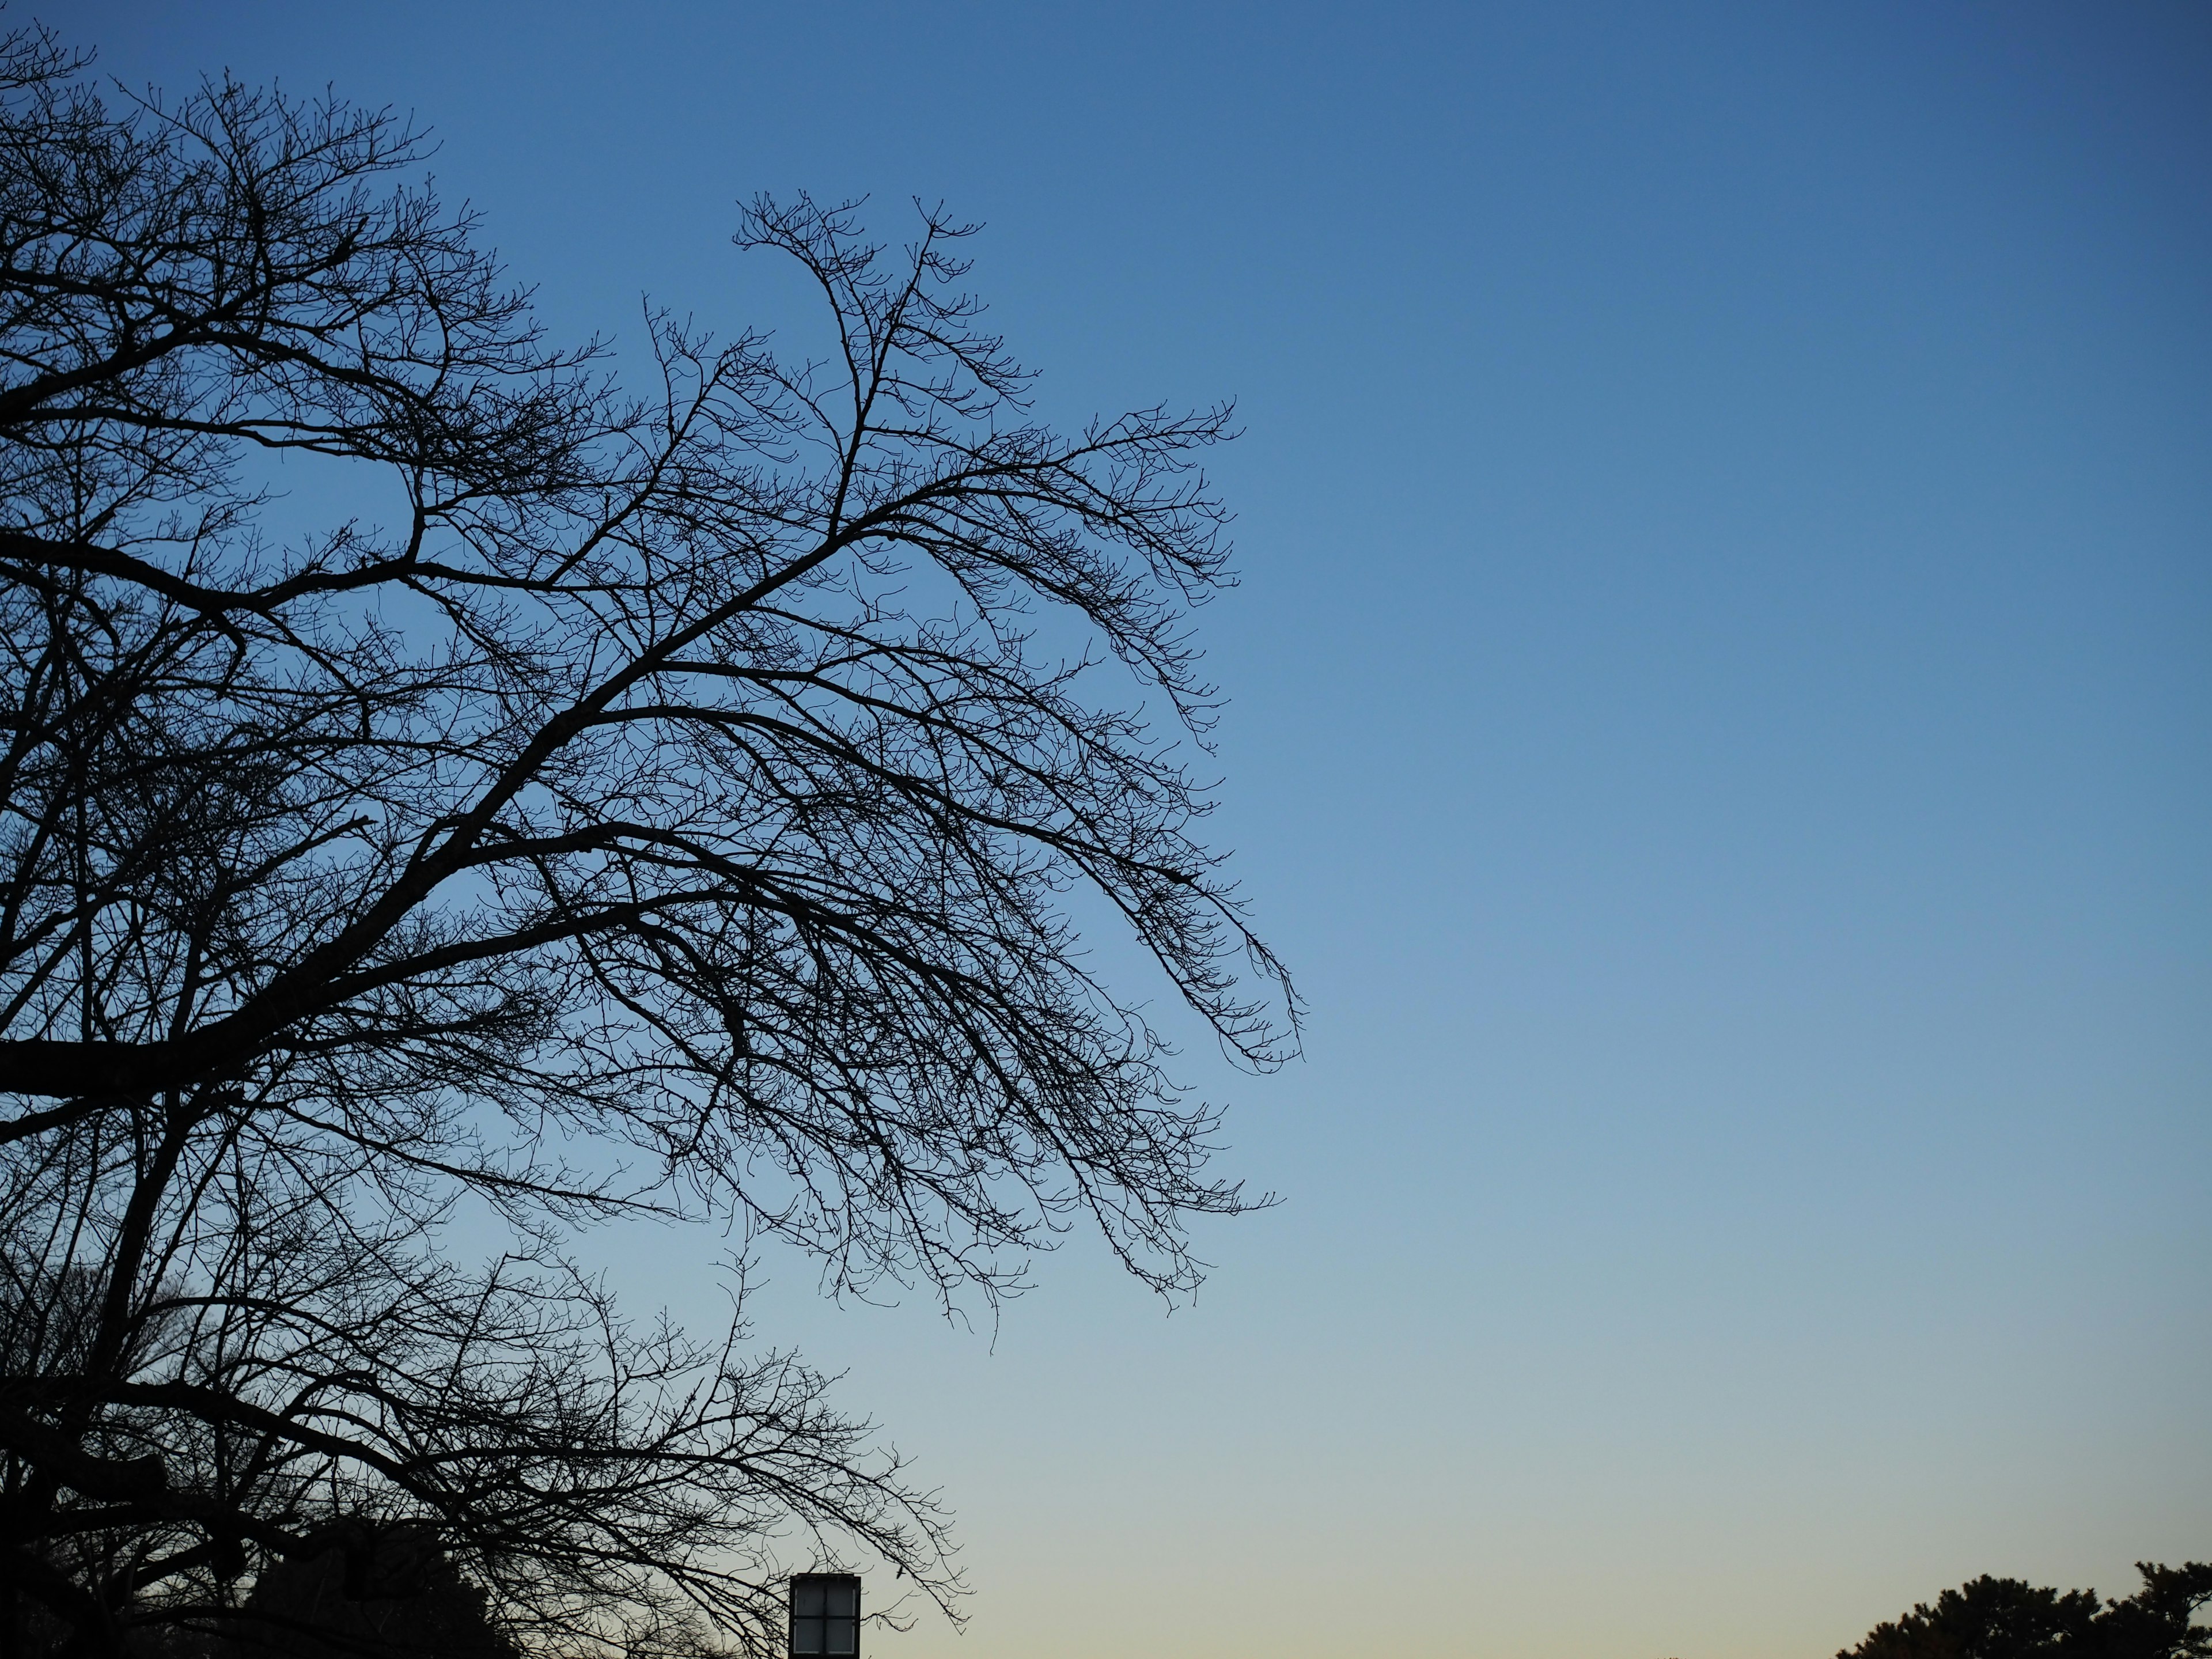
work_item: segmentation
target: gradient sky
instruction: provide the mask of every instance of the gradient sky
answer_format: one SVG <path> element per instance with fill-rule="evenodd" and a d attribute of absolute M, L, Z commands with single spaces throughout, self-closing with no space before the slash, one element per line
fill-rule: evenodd
<path fill-rule="evenodd" d="M 780 276 L 727 247 L 735 199 L 760 189 L 870 195 L 891 234 L 917 193 L 988 222 L 975 280 L 1055 414 L 1237 396 L 1247 433 L 1217 471 L 1238 518 L 1244 586 L 1201 618 L 1228 711 L 1219 834 L 1313 1008 L 1308 1059 L 1268 1080 L 1189 1067 L 1232 1111 L 1231 1167 L 1286 1201 L 1204 1237 L 1213 1279 L 1173 1316 L 1076 1240 L 991 1334 L 910 1307 L 830 1309 L 802 1266 L 770 1261 L 761 1328 L 835 1370 L 961 1514 L 973 1623 L 871 1638 L 874 1659 L 1437 1654 L 1545 1659 L 1823 1659 L 1881 1618 L 1983 1571 L 2124 1593 L 2135 1559 L 2212 1559 L 2212 9 L 2203 5 L 1184 6 L 69 3 L 40 11 L 129 82 L 185 88 L 204 69 L 412 110 L 441 135 L 441 187 L 471 200 L 558 332 L 635 337 L 641 290 L 729 331 L 788 309 Z M 606 1240 L 636 1294 L 710 1310 L 712 1241 Z"/>

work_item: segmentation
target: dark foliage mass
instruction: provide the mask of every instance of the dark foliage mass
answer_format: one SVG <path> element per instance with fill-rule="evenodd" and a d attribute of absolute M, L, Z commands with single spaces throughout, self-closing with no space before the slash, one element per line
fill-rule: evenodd
<path fill-rule="evenodd" d="M 0 1651 L 222 1652 L 293 1623 L 342 1648 L 388 1626 L 471 1651 L 662 1653 L 772 1644 L 784 1559 L 880 1560 L 943 1602 L 957 1595 L 939 1510 L 794 1356 L 625 1318 L 573 1255 L 580 1227 L 617 1215 L 708 1217 L 814 1255 L 833 1291 L 896 1282 L 998 1296 L 1070 1224 L 1093 1224 L 1133 1271 L 1166 1291 L 1194 1282 L 1184 1224 L 1248 1202 L 1206 1171 L 1216 1118 L 1171 1083 L 1161 1036 L 1086 965 L 1070 906 L 1118 920 L 1237 1057 L 1275 1060 L 1292 1004 L 1197 833 L 1210 703 L 1182 618 L 1226 579 L 1221 514 L 1192 465 L 1227 432 L 1227 412 L 1144 410 L 1065 433 L 1030 416 L 1024 378 L 963 290 L 962 226 L 927 212 L 902 252 L 865 242 L 853 209 L 758 201 L 736 240 L 791 262 L 819 294 L 823 349 L 808 362 L 648 313 L 649 391 L 625 392 L 599 346 L 555 349 L 459 215 L 417 180 L 423 146 L 391 117 L 215 83 L 179 103 L 100 92 L 50 35 L 27 30 L 0 51 Z M 367 1593 L 392 1550 L 422 1563 L 416 1596 Z M 506 1242 L 488 1262 L 453 1247 L 459 1224 Z M 283 516 L 334 499 L 352 504 L 307 533 Z"/>
<path fill-rule="evenodd" d="M 2139 1563 L 2143 1587 L 2130 1598 L 2103 1602 L 2092 1589 L 2064 1592 L 1986 1575 L 1941 1595 L 1933 1607 L 1922 1603 L 1897 1621 L 1880 1625 L 1859 1644 L 1838 1654 L 1838 1659 L 2200 1659 L 2212 1653 L 2212 1629 L 2191 1623 L 2196 1613 L 2212 1601 L 2212 1564 L 2191 1563 L 2175 1569 Z"/>
<path fill-rule="evenodd" d="M 204 1649 L 223 1659 L 283 1654 L 300 1659 L 347 1659 L 347 1656 L 417 1656 L 419 1659 L 516 1659 L 520 1650 L 489 1620 L 484 1592 L 466 1582 L 426 1529 L 404 1528 L 334 1538 L 323 1553 L 276 1562 L 259 1575 L 244 1604 L 245 1618 Z"/>

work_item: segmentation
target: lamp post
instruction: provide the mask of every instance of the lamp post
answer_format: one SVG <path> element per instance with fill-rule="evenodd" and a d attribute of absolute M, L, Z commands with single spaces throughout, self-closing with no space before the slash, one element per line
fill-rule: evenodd
<path fill-rule="evenodd" d="M 858 1659 L 861 1582 L 858 1575 L 845 1573 L 809 1573 L 794 1575 L 789 1583 L 789 1652 L 793 1659 Z"/>

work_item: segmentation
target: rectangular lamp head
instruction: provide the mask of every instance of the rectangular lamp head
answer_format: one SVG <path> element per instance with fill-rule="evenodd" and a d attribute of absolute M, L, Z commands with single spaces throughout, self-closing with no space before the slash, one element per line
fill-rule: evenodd
<path fill-rule="evenodd" d="M 793 1659 L 858 1659 L 861 1582 L 857 1575 L 842 1573 L 807 1573 L 794 1575 L 790 1581 L 789 1652 Z"/>

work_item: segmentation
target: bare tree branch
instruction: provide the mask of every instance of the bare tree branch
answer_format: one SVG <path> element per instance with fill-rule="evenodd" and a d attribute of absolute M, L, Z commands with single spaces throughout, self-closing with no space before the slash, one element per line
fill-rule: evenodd
<path fill-rule="evenodd" d="M 646 315 L 647 392 L 624 392 L 602 342 L 556 350 L 459 215 L 414 179 L 426 146 L 392 116 L 211 82 L 179 102 L 97 93 L 78 59 L 35 28 L 0 46 L 0 1202 L 1 1650 L 221 1652 L 339 1640 L 305 1614 L 327 1585 L 433 1584 L 500 1653 L 769 1652 L 788 1565 L 876 1559 L 951 1611 L 961 1593 L 940 1507 L 793 1355 L 753 1350 L 739 1308 L 720 1342 L 628 1319 L 574 1257 L 580 1231 L 611 1216 L 709 1218 L 817 1258 L 836 1292 L 894 1281 L 996 1298 L 1079 1224 L 1165 1293 L 1197 1282 L 1186 1224 L 1261 1202 L 1208 1172 L 1219 1115 L 1178 1087 L 1143 999 L 1091 969 L 1073 915 L 1115 917 L 1232 1057 L 1265 1069 L 1295 1042 L 1297 1003 L 1200 834 L 1214 692 L 1200 676 L 1188 611 L 1229 583 L 1224 514 L 1196 467 L 1232 414 L 1144 409 L 1064 433 L 1033 417 L 1029 380 L 963 288 L 969 227 L 927 209 L 902 250 L 866 240 L 854 204 L 755 202 L 737 244 L 799 264 L 821 295 L 830 343 L 811 361 Z M 280 543 L 265 526 L 264 457 L 293 450 L 381 483 L 395 518 Z M 449 1256 L 452 1221 L 494 1216 L 514 1247 L 477 1266 Z"/>

